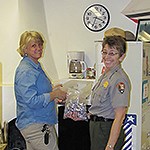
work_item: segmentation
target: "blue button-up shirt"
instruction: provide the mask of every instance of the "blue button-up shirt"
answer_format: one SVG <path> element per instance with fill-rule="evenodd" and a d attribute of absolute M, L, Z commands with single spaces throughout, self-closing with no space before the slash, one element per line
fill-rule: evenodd
<path fill-rule="evenodd" d="M 19 65 L 16 70 L 14 87 L 17 105 L 17 117 L 16 124 L 19 129 L 22 129 L 33 123 L 39 123 L 56 124 L 57 122 L 57 118 L 55 105 L 55 101 L 51 101 L 50 98 L 50 94 L 49 94 L 52 90 L 52 85 L 50 81 L 46 75 L 41 67 L 40 63 L 37 64 L 33 62 L 30 58 L 26 57 L 24 57 L 21 61 Z"/>

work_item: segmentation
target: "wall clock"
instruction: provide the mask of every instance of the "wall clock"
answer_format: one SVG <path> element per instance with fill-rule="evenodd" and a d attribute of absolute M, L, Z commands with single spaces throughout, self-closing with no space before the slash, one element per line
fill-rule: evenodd
<path fill-rule="evenodd" d="M 90 6 L 85 10 L 83 17 L 83 20 L 84 24 L 89 30 L 94 32 L 98 32 L 106 28 L 110 20 L 110 16 L 109 12 L 107 8 L 100 4 L 94 4 Z"/>

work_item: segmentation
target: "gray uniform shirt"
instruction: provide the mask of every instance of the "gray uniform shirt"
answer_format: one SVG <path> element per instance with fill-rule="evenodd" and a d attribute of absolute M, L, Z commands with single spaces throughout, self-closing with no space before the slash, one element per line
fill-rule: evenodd
<path fill-rule="evenodd" d="M 123 106 L 127 107 L 129 106 L 130 92 L 131 88 L 130 81 L 127 75 L 123 69 L 122 68 L 120 63 L 119 65 L 115 67 L 111 70 L 105 74 L 101 75 L 98 81 L 95 85 L 92 90 L 91 101 L 91 107 L 89 108 L 89 112 L 94 115 L 101 116 L 105 118 L 107 118 L 114 119 L 115 115 L 114 109 L 117 107 Z"/>

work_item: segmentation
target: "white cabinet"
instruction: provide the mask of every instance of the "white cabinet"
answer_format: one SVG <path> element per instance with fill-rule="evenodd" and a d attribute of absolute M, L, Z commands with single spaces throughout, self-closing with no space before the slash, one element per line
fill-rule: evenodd
<path fill-rule="evenodd" d="M 7 122 L 8 122 L 14 118 L 16 117 L 16 102 L 14 92 L 14 86 L 12 85 L 3 85 L 1 86 L 2 94 L 2 122 L 6 121 Z"/>

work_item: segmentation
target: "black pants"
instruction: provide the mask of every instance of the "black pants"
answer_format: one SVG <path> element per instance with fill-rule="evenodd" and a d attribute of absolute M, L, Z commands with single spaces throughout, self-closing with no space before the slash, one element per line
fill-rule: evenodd
<path fill-rule="evenodd" d="M 74 120 L 67 118 L 69 119 L 63 119 L 64 110 L 64 106 L 60 106 L 58 112 L 58 119 L 59 121 L 58 126 L 59 124 L 58 131 L 59 136 L 58 138 L 58 142 L 59 150 L 90 150 L 90 143 L 89 126 L 89 122 L 85 121 L 72 121 Z"/>
<path fill-rule="evenodd" d="M 105 148 L 107 144 L 109 137 L 111 128 L 113 121 L 103 122 L 105 121 L 90 121 L 90 129 L 91 145 L 91 150 L 105 150 Z M 114 148 L 114 150 L 121 150 L 122 146 L 123 148 L 125 136 L 123 128 L 121 128 L 120 134 L 116 144 Z"/>

